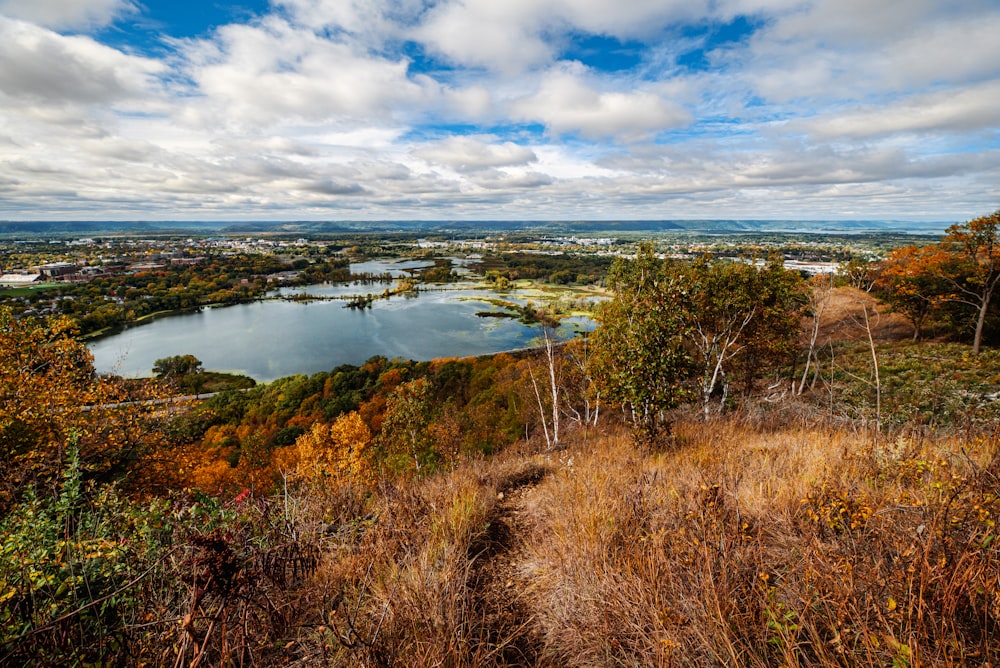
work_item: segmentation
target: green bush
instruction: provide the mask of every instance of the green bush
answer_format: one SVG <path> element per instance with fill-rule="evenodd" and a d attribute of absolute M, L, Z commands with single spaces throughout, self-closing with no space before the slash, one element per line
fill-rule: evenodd
<path fill-rule="evenodd" d="M 0 524 L 3 539 L 0 554 L 0 664 L 9 665 L 36 662 L 48 665 L 105 664 L 129 652 L 127 628 L 138 620 L 145 606 L 139 584 L 159 561 L 169 543 L 169 532 L 161 534 L 159 518 L 162 503 L 143 507 L 121 499 L 112 487 L 96 488 L 82 481 L 79 456 L 73 447 L 57 494 L 46 498 L 32 488 Z"/>
<path fill-rule="evenodd" d="M 185 664 L 226 665 L 243 657 L 270 650 L 305 613 L 293 594 L 318 565 L 319 550 L 315 539 L 304 538 L 299 519 L 287 516 L 280 503 L 250 497 L 249 490 L 226 502 L 204 495 L 140 502 L 123 499 L 111 485 L 96 486 L 83 480 L 78 453 L 71 445 L 62 481 L 50 495 L 31 488 L 0 524 L 0 665 L 85 665 L 159 664 L 182 655 Z"/>

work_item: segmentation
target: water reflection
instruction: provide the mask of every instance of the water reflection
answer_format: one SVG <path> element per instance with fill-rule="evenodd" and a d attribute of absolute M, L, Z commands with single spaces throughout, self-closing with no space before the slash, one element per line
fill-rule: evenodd
<path fill-rule="evenodd" d="M 370 309 L 346 309 L 342 300 L 299 302 L 276 300 L 205 309 L 200 312 L 163 318 L 90 343 L 97 370 L 130 376 L 149 375 L 156 359 L 172 355 L 193 354 L 209 369 L 244 373 L 262 382 L 298 373 L 308 374 L 328 370 L 340 364 L 359 364 L 375 355 L 419 360 L 485 354 L 535 345 L 539 333 L 538 326 L 526 326 L 511 318 L 477 318 L 478 311 L 499 310 L 484 301 L 498 297 L 524 304 L 524 296 L 458 287 L 421 292 L 417 298 L 398 297 L 375 301 Z M 388 283 L 313 286 L 281 289 L 284 294 L 299 292 L 331 297 L 383 292 Z M 561 333 L 562 337 L 594 326 L 588 318 L 568 320 Z"/>

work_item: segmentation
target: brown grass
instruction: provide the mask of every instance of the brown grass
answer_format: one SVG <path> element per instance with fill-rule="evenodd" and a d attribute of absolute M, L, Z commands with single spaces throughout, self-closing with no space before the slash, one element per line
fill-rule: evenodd
<path fill-rule="evenodd" d="M 298 641 L 299 662 L 310 665 L 429 666 L 840 666 L 997 665 L 1000 653 L 1000 560 L 994 540 L 1000 507 L 1000 447 L 995 439 L 938 438 L 881 440 L 835 428 L 758 426 L 730 418 L 709 423 L 679 422 L 673 451 L 651 455 L 636 449 L 628 435 L 614 431 L 550 455 L 534 454 L 529 446 L 460 465 L 452 472 L 380 488 L 361 509 L 339 501 L 345 517 L 367 512 L 366 519 L 341 535 L 321 571 L 322 619 Z"/>
<path fill-rule="evenodd" d="M 890 311 L 886 305 L 867 292 L 848 286 L 844 286 L 831 289 L 822 312 L 817 346 L 827 346 L 831 343 L 859 340 L 865 336 L 864 330 L 863 306 L 876 310 L 878 314 L 872 321 L 873 335 L 876 340 L 885 341 L 909 340 L 913 336 L 913 327 L 904 316 Z M 804 331 L 810 327 L 803 327 Z"/>
<path fill-rule="evenodd" d="M 479 666 L 508 665 L 504 657 L 521 656 L 528 629 L 524 620 L 507 620 L 497 629 L 497 620 L 487 614 L 488 604 L 474 587 L 489 576 L 477 569 L 478 562 L 508 545 L 491 545 L 490 527 L 503 494 L 537 482 L 548 471 L 543 460 L 514 449 L 500 456 L 463 463 L 456 470 L 422 479 L 381 486 L 370 499 L 368 526 L 359 540 L 330 553 L 317 584 L 324 595 L 322 625 L 304 646 L 301 663 L 340 666 Z"/>
<path fill-rule="evenodd" d="M 1000 560 L 992 543 L 1000 489 L 996 442 L 869 443 L 840 432 L 798 429 L 761 434 L 728 422 L 680 425 L 680 449 L 651 459 L 638 454 L 624 436 L 609 437 L 597 448 L 575 454 L 573 466 L 563 468 L 542 485 L 535 496 L 536 527 L 523 569 L 532 583 L 535 619 L 544 631 L 546 657 L 555 664 L 582 666 L 631 665 L 963 665 L 995 662 L 1000 654 Z"/>

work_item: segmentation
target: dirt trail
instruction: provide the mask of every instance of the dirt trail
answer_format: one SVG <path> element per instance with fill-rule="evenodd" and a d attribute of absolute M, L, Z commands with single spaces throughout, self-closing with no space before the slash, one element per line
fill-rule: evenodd
<path fill-rule="evenodd" d="M 529 609 L 523 597 L 523 584 L 520 580 L 518 564 L 521 560 L 525 534 L 531 529 L 525 511 L 526 500 L 549 471 L 542 466 L 531 465 L 504 479 L 498 486 L 498 502 L 488 517 L 488 525 L 483 535 L 470 546 L 469 555 L 473 560 L 469 581 L 470 599 L 482 626 L 483 633 L 481 649 L 492 654 L 492 664 L 504 666 L 532 666 L 537 664 L 542 642 L 533 626 Z"/>

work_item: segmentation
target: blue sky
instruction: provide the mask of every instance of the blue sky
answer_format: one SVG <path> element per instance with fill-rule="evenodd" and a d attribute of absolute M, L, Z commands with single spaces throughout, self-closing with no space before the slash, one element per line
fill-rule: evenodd
<path fill-rule="evenodd" d="M 628 0 L 246 0 L 234 3 L 140 0 L 0 0 L 0 219 L 242 220 L 487 219 L 660 219 L 681 218 L 876 219 L 962 221 L 1000 209 L 1000 4 L 993 0 Z"/>

